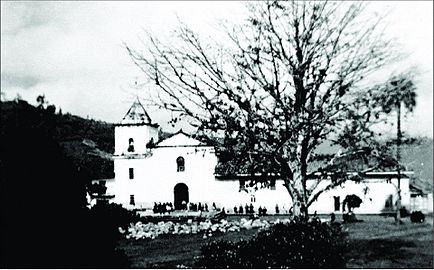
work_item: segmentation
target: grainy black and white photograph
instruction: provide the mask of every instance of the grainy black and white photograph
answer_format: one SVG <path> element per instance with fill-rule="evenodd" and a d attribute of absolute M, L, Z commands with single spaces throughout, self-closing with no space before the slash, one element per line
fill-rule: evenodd
<path fill-rule="evenodd" d="M 433 268 L 433 1 L 287 1 L 265 0 L 256 1 L 1 1 L 0 268 L 100 269 L 161 268 L 261 269 L 272 268 Z"/>

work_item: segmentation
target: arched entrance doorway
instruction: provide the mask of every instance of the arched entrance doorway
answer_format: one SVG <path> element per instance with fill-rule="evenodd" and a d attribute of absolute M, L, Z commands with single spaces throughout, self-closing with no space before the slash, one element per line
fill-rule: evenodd
<path fill-rule="evenodd" d="M 187 204 L 188 204 L 189 200 L 188 186 L 186 184 L 182 183 L 178 183 L 174 188 L 174 204 L 175 210 L 184 209 L 185 209 Z M 183 202 L 184 200 L 185 204 L 183 206 Z"/>

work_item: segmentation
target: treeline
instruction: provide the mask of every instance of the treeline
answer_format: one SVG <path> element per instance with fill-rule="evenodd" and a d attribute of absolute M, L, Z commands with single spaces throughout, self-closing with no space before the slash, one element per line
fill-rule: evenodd
<path fill-rule="evenodd" d="M 68 113 L 63 115 L 60 109 L 56 110 L 54 105 L 45 106 L 41 105 L 35 107 L 22 100 L 1 102 L 1 118 L 2 134 L 8 130 L 15 128 L 37 128 L 57 142 L 62 148 L 66 156 L 71 159 L 75 167 L 79 168 L 90 179 L 101 179 L 113 177 L 113 163 L 110 158 L 110 154 L 114 152 L 114 125 L 106 122 L 82 118 Z"/>
<path fill-rule="evenodd" d="M 115 248 L 118 235 L 116 229 L 120 224 L 114 220 L 111 208 L 107 209 L 87 209 L 86 188 L 91 179 L 89 173 L 93 166 L 85 156 L 82 160 L 69 152 L 84 145 L 96 151 L 101 151 L 91 141 L 99 142 L 109 152 L 113 138 L 113 130 L 112 125 L 101 122 L 87 120 L 74 116 L 56 113 L 53 107 L 34 107 L 23 101 L 1 102 L 0 164 L 0 268 L 125 268 L 129 266 L 126 256 Z M 77 141 L 77 147 L 65 147 L 65 143 Z M 123 209 L 113 209 L 119 212 Z"/>

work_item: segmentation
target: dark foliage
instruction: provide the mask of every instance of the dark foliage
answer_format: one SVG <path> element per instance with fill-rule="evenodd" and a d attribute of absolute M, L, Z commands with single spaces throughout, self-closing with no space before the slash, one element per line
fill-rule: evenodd
<path fill-rule="evenodd" d="M 346 244 L 345 236 L 338 225 L 329 225 L 316 220 L 311 222 L 292 222 L 288 224 L 276 224 L 268 230 L 259 232 L 252 240 L 235 242 L 225 241 L 212 242 L 202 247 L 202 255 L 199 259 L 198 266 L 208 268 L 322 268 L 340 268 L 345 267 L 345 263 L 343 255 L 345 250 Z"/>
<path fill-rule="evenodd" d="M 345 213 L 342 215 L 343 221 L 343 223 L 349 223 L 362 222 L 362 220 L 357 219 L 356 215 L 354 213 L 350 212 L 351 213 Z"/>
<path fill-rule="evenodd" d="M 130 223 L 134 223 L 139 221 L 140 217 L 134 212 L 123 208 L 120 204 L 108 203 L 101 202 L 96 204 L 95 206 L 91 208 L 91 216 L 94 221 L 99 223 L 112 231 L 118 231 L 118 228 L 121 227 L 126 228 Z"/>
<path fill-rule="evenodd" d="M 116 249 L 116 244 L 118 240 L 120 240 L 121 235 L 118 230 L 119 227 L 126 227 L 132 222 L 138 221 L 138 218 L 135 213 L 124 208 L 120 205 L 114 204 L 100 203 L 91 208 L 89 216 L 88 237 L 91 241 L 92 252 L 85 267 L 124 268 L 129 266 L 127 257 L 122 250 Z"/>
<path fill-rule="evenodd" d="M 423 223 L 425 220 L 425 215 L 420 211 L 415 211 L 413 212 L 412 212 L 410 216 L 411 222 L 416 223 Z"/>
<path fill-rule="evenodd" d="M 400 210 L 400 216 L 404 218 L 405 217 L 406 217 L 410 216 L 410 212 L 404 207 L 401 207 Z"/>
<path fill-rule="evenodd" d="M 107 190 L 107 187 L 103 184 L 98 183 L 94 183 L 90 185 L 88 185 L 88 192 L 93 196 L 100 196 L 105 194 Z"/>
<path fill-rule="evenodd" d="M 113 178 L 113 162 L 107 158 L 102 157 L 108 153 L 113 153 L 114 147 L 114 125 L 100 121 L 83 118 L 69 114 L 55 114 L 53 111 L 54 105 L 45 107 L 34 107 L 21 99 L 16 102 L 1 102 L 1 116 L 2 130 L 4 131 L 12 128 L 21 127 L 37 128 L 44 134 L 48 136 L 58 143 L 63 149 L 65 154 L 72 162 L 75 167 L 80 168 L 82 174 L 86 174 L 88 178 L 92 179 Z M 91 143 L 84 143 L 85 139 Z"/>
<path fill-rule="evenodd" d="M 25 103 L 15 105 L 20 106 L 19 110 L 9 111 L 7 117 L 3 115 L 4 108 L 2 103 L 1 129 L 0 136 L 1 145 L 0 158 L 0 263 L 0 268 L 63 268 L 126 267 L 126 261 L 122 253 L 114 248 L 116 238 L 112 234 L 93 218 L 90 210 L 86 208 L 85 185 L 88 181 L 85 174 L 78 170 L 66 156 L 54 137 L 49 125 L 51 123 L 50 116 L 41 116 L 35 113 L 35 108 Z M 42 123 L 41 118 L 47 123 Z"/>
<path fill-rule="evenodd" d="M 346 196 L 343 202 L 344 208 L 344 210 L 346 205 L 348 207 L 348 211 L 351 212 L 352 210 L 352 209 L 360 207 L 360 206 L 362 202 L 361 198 L 360 198 L 356 195 L 355 194 L 351 194 Z"/>

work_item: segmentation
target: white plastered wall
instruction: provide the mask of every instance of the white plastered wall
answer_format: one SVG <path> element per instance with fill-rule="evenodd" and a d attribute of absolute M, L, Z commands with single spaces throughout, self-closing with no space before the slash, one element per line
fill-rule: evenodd
<path fill-rule="evenodd" d="M 141 126 L 132 125 L 130 126 L 115 126 L 115 155 L 129 154 L 128 153 L 129 140 L 131 137 L 134 141 L 134 149 L 136 153 L 142 153 L 146 152 L 146 145 L 152 137 L 154 139 L 154 143 L 158 141 L 158 128 L 147 125 L 139 125 Z"/>

